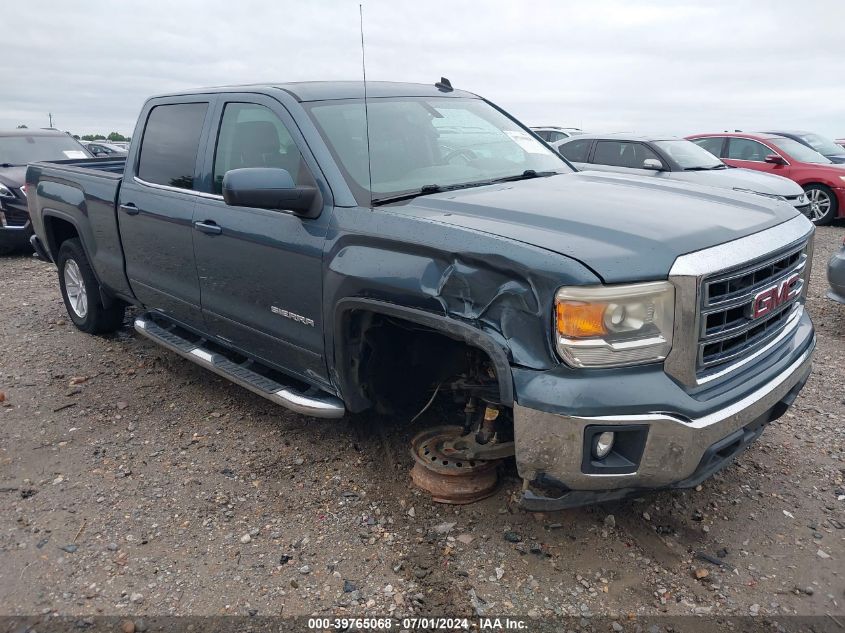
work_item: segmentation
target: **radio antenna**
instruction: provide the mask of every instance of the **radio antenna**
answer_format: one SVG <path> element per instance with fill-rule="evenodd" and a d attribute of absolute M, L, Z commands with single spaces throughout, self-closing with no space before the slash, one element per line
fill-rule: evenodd
<path fill-rule="evenodd" d="M 362 69 L 363 79 L 365 128 L 367 155 L 367 161 L 369 188 L 369 205 L 372 210 L 373 207 L 372 169 L 371 160 L 369 128 L 368 113 L 367 82 L 365 58 L 365 48 L 363 22 L 363 13 L 362 4 L 359 4 L 359 18 L 361 42 Z"/>

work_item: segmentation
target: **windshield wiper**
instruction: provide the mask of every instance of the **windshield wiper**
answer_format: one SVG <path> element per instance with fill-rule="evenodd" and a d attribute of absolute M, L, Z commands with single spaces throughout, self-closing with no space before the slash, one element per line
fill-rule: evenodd
<path fill-rule="evenodd" d="M 372 198 L 372 205 L 377 206 L 412 199 L 424 195 L 474 187 L 478 187 L 497 183 L 524 180 L 539 177 L 551 176 L 560 173 L 554 171 L 540 172 L 530 169 L 517 175 L 509 176 L 498 178 L 443 186 L 435 184 L 426 185 L 416 191 L 396 195 L 377 198 Z"/>
<path fill-rule="evenodd" d="M 22 165 L 7 163 L 0 163 L 0 168 L 9 168 L 11 167 L 22 166 Z"/>
<path fill-rule="evenodd" d="M 502 177 L 493 179 L 486 182 L 490 183 L 494 183 L 518 181 L 541 177 L 546 177 L 558 174 L 560 172 L 552 171 L 538 172 L 532 169 L 528 169 L 517 175 Z"/>
<path fill-rule="evenodd" d="M 684 168 L 684 171 L 705 171 L 723 169 L 727 167 L 727 165 L 723 164 L 712 166 L 702 166 L 688 167 Z"/>

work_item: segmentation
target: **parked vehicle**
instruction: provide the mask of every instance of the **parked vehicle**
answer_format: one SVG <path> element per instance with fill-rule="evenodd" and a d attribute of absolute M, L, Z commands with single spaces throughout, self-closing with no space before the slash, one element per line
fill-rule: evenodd
<path fill-rule="evenodd" d="M 757 170 L 789 178 L 801 185 L 807 194 L 810 202 L 810 220 L 818 225 L 830 224 L 836 217 L 845 217 L 845 167 L 834 165 L 831 161 L 814 150 L 799 142 L 785 137 L 767 134 L 735 133 L 694 134 L 686 137 L 721 159 L 729 165 Z"/>
<path fill-rule="evenodd" d="M 490 473 L 489 462 L 513 454 L 526 487 L 522 505 L 533 510 L 571 507 L 656 489 L 693 487 L 732 460 L 786 410 L 808 378 L 816 337 L 804 304 L 814 226 L 785 201 L 684 183 L 608 173 L 577 172 L 510 115 L 475 95 L 445 86 L 370 82 L 366 108 L 360 82 L 308 82 L 200 90 L 151 98 L 142 108 L 128 160 L 32 164 L 26 174 L 37 252 L 56 263 L 61 292 L 71 321 L 85 333 L 109 332 L 121 327 L 126 303 L 137 306 L 136 331 L 177 353 L 293 411 L 330 419 L 369 409 L 411 417 L 444 393 L 443 404 L 456 402 L 455 426 L 423 433 L 414 441 L 416 482 Z"/>
<path fill-rule="evenodd" d="M 128 151 L 122 147 L 112 143 L 108 143 L 97 141 L 80 141 L 95 157 L 112 157 L 110 158 L 124 157 L 128 155 Z"/>
<path fill-rule="evenodd" d="M 591 135 L 587 134 L 552 143 L 553 147 L 578 168 L 649 176 L 664 180 L 675 180 L 728 189 L 784 199 L 806 216 L 809 212 L 809 201 L 803 189 L 797 184 L 789 179 L 748 169 L 730 167 L 707 151 L 688 140 L 670 137 L 648 137 L 625 134 Z"/>
<path fill-rule="evenodd" d="M 816 151 L 826 157 L 834 164 L 845 164 L 845 150 L 833 140 L 811 132 L 803 131 L 770 131 L 764 133 L 781 136 L 795 140 Z"/>
<path fill-rule="evenodd" d="M 555 142 L 578 135 L 583 134 L 583 131 L 578 128 L 568 127 L 544 126 L 542 127 L 532 127 L 531 130 L 545 141 L 552 143 Z"/>
<path fill-rule="evenodd" d="M 830 288 L 827 294 L 830 299 L 845 304 L 845 239 L 843 239 L 843 244 L 841 249 L 832 255 L 831 259 L 829 260 L 827 274 Z"/>
<path fill-rule="evenodd" d="M 838 139 L 837 138 L 836 143 L 844 149 L 845 149 L 845 139 Z"/>
<path fill-rule="evenodd" d="M 32 227 L 27 209 L 26 190 L 24 186 L 27 163 L 40 160 L 57 160 L 86 158 L 91 156 L 77 141 L 64 132 L 48 130 L 17 129 L 4 131 L 0 129 L 0 254 L 7 254 L 16 250 L 30 248 L 29 240 L 32 233 Z"/>

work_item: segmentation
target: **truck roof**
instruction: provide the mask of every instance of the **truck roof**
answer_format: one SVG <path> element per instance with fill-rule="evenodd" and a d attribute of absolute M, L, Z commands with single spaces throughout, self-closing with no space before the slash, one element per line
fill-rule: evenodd
<path fill-rule="evenodd" d="M 307 82 L 263 83 L 210 87 L 156 95 L 158 97 L 192 94 L 231 92 L 261 92 L 270 93 L 276 90 L 284 90 L 300 102 L 364 98 L 364 81 L 308 81 Z M 421 96 L 479 98 L 475 94 L 461 90 L 443 91 L 431 84 L 379 81 L 367 81 L 367 98 Z"/>

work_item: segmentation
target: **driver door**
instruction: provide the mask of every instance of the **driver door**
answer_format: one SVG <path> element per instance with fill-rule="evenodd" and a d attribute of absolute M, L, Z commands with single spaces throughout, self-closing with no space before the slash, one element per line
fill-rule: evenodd
<path fill-rule="evenodd" d="M 208 155 L 205 172 L 212 191 L 198 201 L 194 214 L 194 247 L 203 314 L 209 331 L 226 344 L 287 372 L 328 381 L 324 356 L 322 312 L 322 250 L 331 210 L 326 187 L 318 185 L 314 175 L 317 171 L 316 163 L 303 151 L 304 143 L 290 116 L 278 102 L 263 96 L 227 94 L 217 105 L 211 141 L 216 146 Z M 221 195 L 223 177 L 228 170 L 248 167 L 268 167 L 286 169 L 297 183 L 318 186 L 323 193 L 324 211 L 316 219 L 303 218 L 289 211 L 228 206 Z"/>

